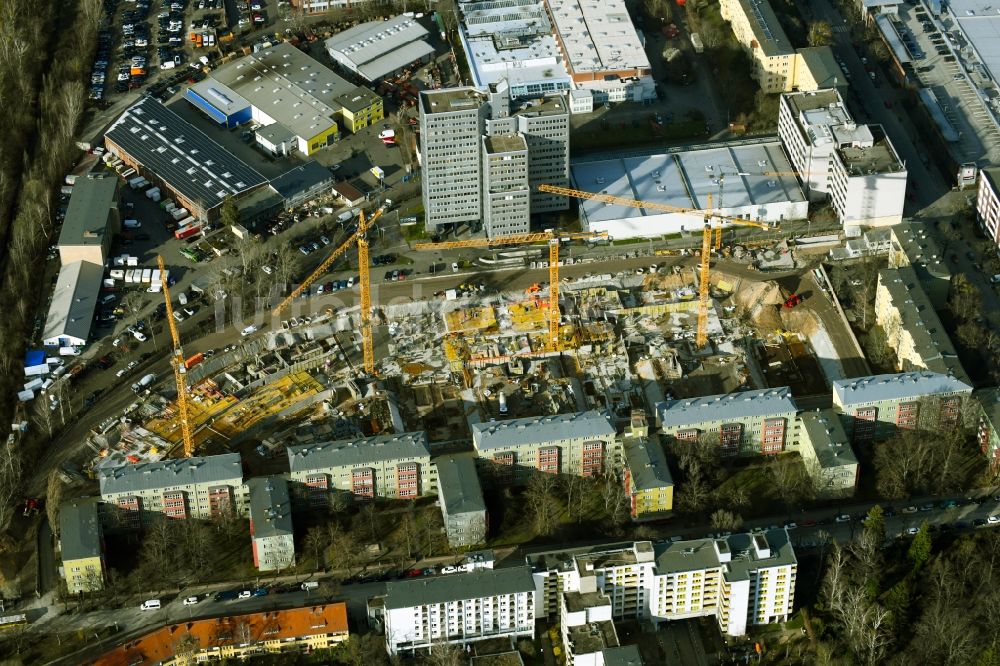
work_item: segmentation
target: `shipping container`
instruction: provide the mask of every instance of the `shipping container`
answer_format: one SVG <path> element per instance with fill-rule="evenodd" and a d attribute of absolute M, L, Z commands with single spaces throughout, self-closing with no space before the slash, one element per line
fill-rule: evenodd
<path fill-rule="evenodd" d="M 174 220 L 179 221 L 189 216 L 188 211 L 184 208 L 176 208 L 170 212 L 171 216 Z"/>
<path fill-rule="evenodd" d="M 147 268 L 142 270 L 141 282 L 145 284 L 149 284 L 151 282 L 152 270 Z"/>
<path fill-rule="evenodd" d="M 175 231 L 175 238 L 180 240 L 193 236 L 201 231 L 201 225 L 189 225 L 183 229 L 179 229 Z"/>
<path fill-rule="evenodd" d="M 190 369 L 203 361 L 205 357 L 203 353 L 198 353 L 185 360 L 184 365 L 186 369 Z"/>

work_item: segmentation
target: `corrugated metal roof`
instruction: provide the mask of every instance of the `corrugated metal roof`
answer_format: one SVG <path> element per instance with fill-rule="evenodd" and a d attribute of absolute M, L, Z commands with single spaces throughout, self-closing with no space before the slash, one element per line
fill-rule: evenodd
<path fill-rule="evenodd" d="M 435 459 L 435 463 L 438 473 L 438 489 L 448 515 L 455 515 L 463 513 L 481 512 L 486 510 L 481 487 L 473 458 L 466 456 L 446 456 Z"/>
<path fill-rule="evenodd" d="M 788 387 L 774 388 L 668 401 L 661 403 L 657 406 L 663 428 L 681 427 L 704 422 L 732 420 L 759 417 L 770 417 L 799 411 Z"/>
<path fill-rule="evenodd" d="M 833 381 L 834 396 L 841 405 L 920 398 L 926 396 L 967 392 L 971 393 L 972 387 L 949 375 L 925 371 L 879 375 Z"/>
<path fill-rule="evenodd" d="M 254 538 L 265 538 L 293 534 L 290 499 L 287 481 L 281 476 L 253 477 L 246 482 L 249 492 L 250 516 Z"/>
<path fill-rule="evenodd" d="M 435 50 L 427 41 L 420 40 L 401 46 L 387 53 L 360 66 L 358 71 L 365 79 L 372 81 L 381 78 L 386 75 L 399 71 L 415 61 L 423 59 L 433 54 Z"/>
<path fill-rule="evenodd" d="M 76 261 L 60 268 L 42 335 L 43 342 L 48 342 L 63 338 L 74 338 L 85 344 L 89 335 L 101 287 L 103 267 L 86 261 Z"/>
<path fill-rule="evenodd" d="M 556 441 L 580 438 L 605 439 L 613 438 L 616 432 L 605 414 L 595 410 L 591 411 L 472 424 L 473 441 L 477 450 L 503 449 L 526 445 L 538 445 Z"/>
<path fill-rule="evenodd" d="M 77 178 L 67 208 L 58 242 L 59 246 L 76 245 L 102 245 L 107 231 L 109 213 L 117 205 L 118 179 L 110 174 L 89 174 Z"/>
<path fill-rule="evenodd" d="M 101 470 L 99 479 L 102 496 L 194 484 L 211 484 L 225 481 L 242 484 L 243 475 L 240 456 L 237 452 L 212 456 L 165 460 L 156 462 L 114 467 Z"/>
<path fill-rule="evenodd" d="M 533 592 L 535 588 L 530 568 L 526 566 L 498 569 L 483 569 L 471 572 L 446 575 L 386 583 L 385 609 L 391 610 L 425 605 L 484 598 L 500 595 Z"/>
<path fill-rule="evenodd" d="M 102 552 L 100 527 L 98 515 L 98 506 L 99 498 L 93 497 L 77 498 L 64 503 L 59 507 L 59 517 L 61 556 L 63 561 L 101 556 Z"/>
<path fill-rule="evenodd" d="M 220 205 L 226 197 L 239 194 L 268 182 L 262 175 L 154 98 L 145 96 L 123 113 L 106 133 L 108 139 L 119 146 L 143 166 L 161 178 L 184 197 L 208 209 Z"/>
<path fill-rule="evenodd" d="M 426 433 L 421 431 L 356 439 L 288 447 L 287 451 L 291 473 L 345 466 L 354 467 L 381 461 L 402 459 L 429 458 L 430 454 Z"/>
<path fill-rule="evenodd" d="M 385 21 L 379 20 L 363 23 L 333 36 L 325 42 L 326 50 L 332 54 L 336 51 L 344 59 L 352 63 L 359 69 L 366 64 L 376 62 L 398 50 L 427 37 L 430 32 L 413 18 L 400 15 Z"/>

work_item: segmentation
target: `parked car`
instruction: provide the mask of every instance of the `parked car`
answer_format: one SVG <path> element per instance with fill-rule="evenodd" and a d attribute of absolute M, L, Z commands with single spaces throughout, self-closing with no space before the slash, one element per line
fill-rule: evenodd
<path fill-rule="evenodd" d="M 197 604 L 200 600 L 198 596 L 188 596 L 183 601 L 183 605 L 188 606 Z"/>

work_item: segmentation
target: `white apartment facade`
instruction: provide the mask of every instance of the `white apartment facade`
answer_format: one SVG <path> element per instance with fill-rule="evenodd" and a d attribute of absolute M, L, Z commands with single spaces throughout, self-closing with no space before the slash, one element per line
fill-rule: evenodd
<path fill-rule="evenodd" d="M 882 439 L 900 429 L 914 429 L 922 422 L 946 427 L 960 423 L 967 398 L 971 397 L 972 387 L 950 375 L 924 371 L 872 376 L 833 381 L 833 407 L 841 416 L 845 430 L 854 443 L 865 443 Z M 937 413 L 921 414 L 921 409 L 932 409 Z"/>
<path fill-rule="evenodd" d="M 977 219 L 982 230 L 988 239 L 1000 248 L 1000 170 L 993 168 L 980 169 L 976 203 Z"/>
<path fill-rule="evenodd" d="M 112 512 L 118 526 L 135 529 L 158 513 L 174 519 L 196 518 L 211 519 L 233 512 L 243 517 L 247 515 L 249 506 L 247 489 L 244 484 L 240 455 L 235 453 L 197 457 L 107 468 L 99 470 L 99 480 L 102 501 L 119 510 Z"/>
<path fill-rule="evenodd" d="M 817 497 L 823 499 L 847 498 L 853 496 L 857 486 L 860 471 L 856 455 L 838 414 L 831 409 L 815 411 L 807 411 L 799 414 L 799 444 L 798 449 L 806 469 L 813 481 Z"/>
<path fill-rule="evenodd" d="M 843 225 L 888 226 L 901 223 L 905 199 L 907 170 L 881 127 L 856 124 L 837 90 L 820 91 L 785 93 L 779 100 L 778 134 L 792 164 L 799 175 L 810 201 L 819 201 L 829 196 L 840 221 Z"/>
<path fill-rule="evenodd" d="M 745 635 L 749 626 L 787 621 L 793 612 L 797 560 L 786 530 L 777 529 L 764 532 L 735 534 L 723 538 L 661 543 L 641 542 L 531 554 L 527 561 L 534 571 L 538 619 L 565 615 L 566 593 L 597 595 L 588 606 L 603 609 L 615 620 L 630 619 L 658 623 L 697 617 L 715 617 L 722 632 L 733 637 Z M 614 582 L 632 577 L 636 583 L 629 598 L 621 594 L 621 584 Z"/>
<path fill-rule="evenodd" d="M 621 442 L 616 435 L 616 430 L 605 413 L 593 410 L 584 412 L 479 423 L 471 425 L 473 444 L 479 457 L 492 463 L 501 470 L 509 469 L 509 475 L 501 475 L 501 483 L 522 480 L 527 472 L 534 470 L 545 473 L 578 475 L 588 477 L 619 470 L 622 464 Z"/>
<path fill-rule="evenodd" d="M 533 638 L 535 619 L 535 590 L 530 569 L 525 566 L 500 569 L 482 569 L 471 572 L 387 583 L 384 601 L 384 632 L 388 655 L 412 654 L 441 642 L 460 645 L 493 638 L 517 639 L 522 637 Z"/>
<path fill-rule="evenodd" d="M 287 447 L 292 481 L 306 485 L 311 503 L 319 505 L 327 503 L 331 492 L 345 492 L 357 499 L 385 498 L 396 499 L 412 499 L 436 493 L 436 471 L 430 463 L 430 451 L 425 432 L 405 433 Z"/>

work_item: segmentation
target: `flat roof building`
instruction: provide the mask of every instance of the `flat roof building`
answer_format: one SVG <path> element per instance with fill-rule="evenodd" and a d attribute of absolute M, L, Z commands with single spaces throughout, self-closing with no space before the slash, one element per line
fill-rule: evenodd
<path fill-rule="evenodd" d="M 411 65 L 433 56 L 434 48 L 426 41 L 429 33 L 415 18 L 400 15 L 385 21 L 379 20 L 363 23 L 336 34 L 325 42 L 326 51 L 334 61 L 368 81 L 373 81 L 397 74 Z"/>
<path fill-rule="evenodd" d="M 630 515 L 634 521 L 652 520 L 665 517 L 672 509 L 674 482 L 659 438 L 648 439 L 644 437 L 626 437 L 624 441 L 625 465 L 623 471 L 623 479 L 626 494 L 630 502 Z"/>
<path fill-rule="evenodd" d="M 949 375 L 925 371 L 879 375 L 843 380 L 834 380 L 833 385 L 833 406 L 842 417 L 845 430 L 854 443 L 864 443 L 885 438 L 900 429 L 955 427 L 962 419 L 965 401 L 972 393 L 971 386 Z"/>
<path fill-rule="evenodd" d="M 788 387 L 781 387 L 667 401 L 656 406 L 663 433 L 676 441 L 696 440 L 703 436 L 717 437 L 722 455 L 774 454 L 782 452 L 792 440 L 791 431 L 798 408 Z"/>
<path fill-rule="evenodd" d="M 247 493 L 244 485 L 241 459 L 238 452 L 211 456 L 186 458 L 102 468 L 99 473 L 101 499 L 119 509 L 113 514 L 119 525 L 131 528 L 138 527 L 141 522 L 149 522 L 154 515 L 162 513 L 170 518 L 195 518 L 208 519 L 230 512 L 245 516 L 248 508 Z"/>
<path fill-rule="evenodd" d="M 253 477 L 246 482 L 249 496 L 249 506 L 250 528 L 254 565 L 260 571 L 276 571 L 294 566 L 295 558 L 294 532 L 291 513 L 291 505 L 287 481 L 281 476 Z"/>
<path fill-rule="evenodd" d="M 838 414 L 834 410 L 806 411 L 799 415 L 799 444 L 798 448 L 807 472 L 812 479 L 818 498 L 825 499 L 847 498 L 852 496 L 857 486 L 860 471 L 857 458 Z"/>
<path fill-rule="evenodd" d="M 981 229 L 987 238 L 1000 250 L 1000 168 L 983 168 L 979 171 L 976 205 L 977 220 Z"/>
<path fill-rule="evenodd" d="M 483 211 L 482 219 L 487 237 L 491 238 L 502 236 L 528 233 L 530 229 L 530 204 L 531 194 L 528 182 L 528 147 L 524 137 L 517 133 L 482 137 Z"/>
<path fill-rule="evenodd" d="M 270 181 L 270 186 L 283 198 L 285 209 L 295 208 L 308 201 L 323 195 L 330 194 L 335 180 L 333 174 L 330 169 L 313 160 L 297 166 Z"/>
<path fill-rule="evenodd" d="M 562 54 L 553 35 L 544 0 L 505 0 L 501 2 L 459 2 L 462 19 L 459 33 L 469 66 L 473 85 L 481 90 L 504 81 L 509 86 L 511 98 L 532 97 L 571 89 L 573 85 Z"/>
<path fill-rule="evenodd" d="M 140 172 L 171 195 L 194 216 L 204 220 L 214 219 L 225 198 L 242 196 L 266 184 L 266 178 L 186 121 L 153 97 L 146 96 L 127 109 L 112 125 L 104 137 L 109 151 Z"/>
<path fill-rule="evenodd" d="M 593 91 L 596 102 L 646 101 L 656 99 L 655 84 L 651 75 L 651 66 L 642 41 L 632 22 L 624 0 L 545 0 L 554 35 L 575 86 Z"/>
<path fill-rule="evenodd" d="M 801 175 L 803 184 L 810 199 L 816 201 L 831 197 L 834 209 L 842 225 L 886 226 L 901 223 L 905 198 L 907 171 L 881 126 L 858 124 L 853 118 L 836 89 L 782 94 L 779 103 L 778 133 L 795 171 Z"/>
<path fill-rule="evenodd" d="M 103 265 L 83 260 L 78 260 L 60 267 L 42 334 L 42 345 L 63 347 L 74 346 L 83 346 L 88 343 L 94 315 L 98 303 L 104 270 Z"/>
<path fill-rule="evenodd" d="M 597 476 L 614 468 L 621 446 L 616 436 L 616 431 L 605 413 L 592 411 L 471 424 L 473 444 L 480 458 L 492 462 L 499 472 L 509 472 L 499 480 L 506 482 L 524 480 L 531 469 L 546 473 Z"/>
<path fill-rule="evenodd" d="M 465 547 L 485 542 L 488 522 L 486 508 L 474 458 L 467 456 L 445 456 L 435 460 L 434 464 L 437 470 L 438 484 L 438 497 L 448 539 L 450 546 L 454 548 Z"/>
<path fill-rule="evenodd" d="M 386 647 L 389 654 L 411 654 L 418 650 L 427 649 L 440 642 L 461 645 L 489 638 L 533 638 L 535 617 L 535 588 L 530 569 L 526 566 L 498 569 L 482 569 L 470 572 L 387 583 L 384 601 L 384 614 Z"/>
<path fill-rule="evenodd" d="M 933 233 L 928 233 L 928 224 L 922 220 L 904 220 L 903 222 L 890 228 L 889 249 L 889 268 L 898 268 L 906 266 L 912 268 L 934 308 L 944 308 L 946 304 L 952 275 L 949 267 L 945 260 L 944 248 Z"/>
<path fill-rule="evenodd" d="M 104 545 L 98 510 L 99 498 L 86 497 L 76 499 L 63 503 L 59 509 L 59 545 L 63 576 L 66 582 L 69 594 L 74 595 L 83 592 L 93 592 L 103 588 L 105 572 Z"/>
<path fill-rule="evenodd" d="M 61 263 L 63 267 L 84 260 L 102 267 L 108 258 L 112 238 L 120 229 L 119 200 L 119 179 L 111 174 L 90 174 L 76 178 L 57 243 Z"/>
<path fill-rule="evenodd" d="M 657 203 L 690 210 L 684 213 L 656 211 L 589 200 L 580 201 L 581 223 L 591 232 L 606 232 L 614 239 L 661 236 L 665 234 L 702 229 L 706 212 L 711 209 L 724 216 L 741 217 L 770 223 L 807 218 L 808 202 L 779 143 L 761 142 L 664 153 L 650 156 L 595 160 L 577 159 L 570 163 L 570 175 L 573 186 L 580 190 Z M 723 180 L 720 201 L 720 176 Z"/>
<path fill-rule="evenodd" d="M 287 42 L 281 42 L 229 63 L 212 72 L 208 78 L 190 87 L 184 95 L 188 101 L 221 124 L 232 125 L 232 118 L 253 120 L 265 126 L 277 123 L 295 135 L 299 152 L 305 156 L 339 140 L 339 122 L 352 133 L 383 118 L 382 99 L 369 90 L 350 83 L 302 51 Z"/>
<path fill-rule="evenodd" d="M 927 370 L 941 374 L 950 374 L 964 383 L 971 384 L 945 327 L 939 318 L 930 300 L 922 288 L 914 269 L 908 266 L 879 270 L 875 298 L 875 322 L 884 330 L 886 347 L 895 353 L 898 371 Z"/>
<path fill-rule="evenodd" d="M 375 497 L 411 499 L 436 493 L 436 471 L 430 463 L 430 451 L 426 434 L 422 431 L 288 447 L 287 452 L 292 480 L 305 485 L 309 490 L 312 500 L 317 503 L 327 502 L 330 491 L 349 492 L 355 498 L 371 498 Z"/>

